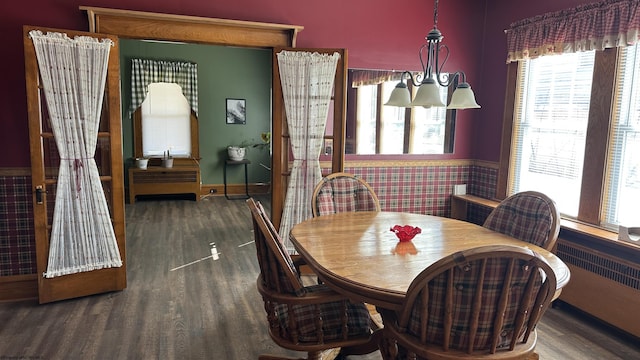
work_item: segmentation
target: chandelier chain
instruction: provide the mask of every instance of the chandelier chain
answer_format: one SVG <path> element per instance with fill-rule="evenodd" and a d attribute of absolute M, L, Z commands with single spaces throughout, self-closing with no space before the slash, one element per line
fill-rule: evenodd
<path fill-rule="evenodd" d="M 437 28 L 438 9 L 438 4 L 439 0 L 435 0 L 434 5 L 434 28 Z"/>

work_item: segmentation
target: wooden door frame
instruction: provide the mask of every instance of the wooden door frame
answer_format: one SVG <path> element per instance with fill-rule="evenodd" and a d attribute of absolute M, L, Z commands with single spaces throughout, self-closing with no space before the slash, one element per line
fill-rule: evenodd
<path fill-rule="evenodd" d="M 103 8 L 80 6 L 79 9 L 87 12 L 90 31 L 116 35 L 121 38 L 163 40 L 226 46 L 236 46 L 272 49 L 278 47 L 295 47 L 297 34 L 303 30 L 302 26 L 200 17 Z M 281 176 L 277 176 L 278 172 L 271 170 L 272 207 L 272 217 L 280 220 L 282 208 L 278 200 L 286 191 L 286 184 Z M 280 114 L 285 110 L 279 106 L 279 102 L 274 99 L 272 109 L 272 131 L 279 134 L 282 130 L 281 125 L 276 123 L 276 114 Z M 286 155 L 273 142 L 272 167 L 278 166 L 278 159 L 286 159 Z"/>
<path fill-rule="evenodd" d="M 295 48 L 297 34 L 305 28 L 301 26 L 199 17 L 114 9 L 81 6 L 79 9 L 87 12 L 90 31 L 117 35 L 121 38 L 162 40 L 186 42 L 215 45 L 266 48 L 272 49 L 274 62 L 271 67 L 276 70 L 275 57 L 276 49 Z M 281 142 L 288 132 L 282 96 L 276 96 L 276 91 L 280 86 L 279 74 L 274 70 L 272 85 L 274 95 L 272 101 L 272 131 L 276 136 L 272 136 L 271 205 L 271 216 L 275 226 L 279 228 L 283 208 L 289 170 L 289 153 L 288 142 Z M 334 98 L 334 118 L 332 164 L 332 172 L 344 171 L 344 152 L 346 116 L 347 49 L 305 49 L 305 51 L 338 51 L 341 55 L 337 68 Z"/>
<path fill-rule="evenodd" d="M 279 228 L 285 201 L 286 189 L 290 175 L 290 144 L 280 77 L 277 64 L 277 53 L 283 50 L 328 53 L 339 53 L 340 57 L 336 66 L 336 72 L 334 80 L 333 109 L 333 127 L 332 131 L 333 149 L 331 156 L 331 173 L 342 172 L 344 168 L 344 160 L 346 132 L 346 97 L 347 75 L 347 50 L 339 48 L 334 49 L 318 48 L 303 48 L 277 47 L 273 50 L 273 92 L 273 125 L 274 133 L 272 137 L 273 152 L 272 177 L 278 178 L 282 186 L 277 188 L 272 188 L 271 204 L 272 220 L 275 226 Z M 276 162 L 276 149 L 279 155 Z M 281 132 L 274 132 L 277 128 Z"/>

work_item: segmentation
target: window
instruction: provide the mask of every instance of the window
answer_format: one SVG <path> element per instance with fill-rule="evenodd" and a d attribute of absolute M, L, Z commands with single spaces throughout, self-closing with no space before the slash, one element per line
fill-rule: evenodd
<path fill-rule="evenodd" d="M 358 87 L 356 92 L 357 96 L 355 117 L 356 131 L 356 154 L 441 154 L 445 152 L 446 108 L 428 108 L 416 107 L 408 109 L 382 105 L 396 85 L 398 80 L 384 82 L 378 85 L 363 85 Z M 441 87 L 442 102 L 446 102 L 448 88 Z"/>
<path fill-rule="evenodd" d="M 357 88 L 357 105 L 356 128 L 357 147 L 356 152 L 358 154 L 376 154 L 376 134 L 377 92 L 378 86 L 361 86 Z"/>
<path fill-rule="evenodd" d="M 380 126 L 379 149 L 379 154 L 404 154 L 405 123 L 406 109 L 393 106 L 381 106 Z M 387 81 L 382 84 L 382 102 L 386 101 L 389 97 L 397 82 L 395 81 Z"/>
<path fill-rule="evenodd" d="M 556 201 L 559 209 L 563 214 L 575 217 L 578 213 L 586 137 L 594 60 L 594 51 L 543 57 L 521 62 L 519 71 L 520 77 L 516 111 L 514 117 L 513 146 L 516 150 L 511 164 L 510 193 L 532 190 L 543 192 Z"/>
<path fill-rule="evenodd" d="M 511 76 L 511 87 L 515 94 L 513 102 L 513 124 L 502 144 L 511 144 L 508 177 L 500 175 L 499 190 L 504 183 L 502 196 L 526 190 L 537 190 L 545 193 L 555 200 L 562 215 L 584 222 L 614 230 L 621 224 L 636 226 L 640 223 L 640 216 L 636 210 L 640 196 L 640 83 L 640 49 L 637 45 L 623 48 L 539 57 L 518 63 L 517 76 Z"/>
<path fill-rule="evenodd" d="M 620 224 L 637 226 L 640 222 L 640 216 L 637 209 L 640 198 L 640 76 L 640 47 L 637 45 L 621 49 L 616 82 L 616 93 L 608 151 L 603 213 L 603 221 L 605 226 L 610 227 Z"/>
<path fill-rule="evenodd" d="M 191 137 L 191 109 L 187 98 L 183 95 L 182 88 L 177 83 L 165 83 L 160 82 L 149 84 L 147 96 L 141 104 L 142 122 L 142 156 L 147 157 L 158 157 L 170 155 L 180 157 L 190 157 L 192 152 Z"/>
<path fill-rule="evenodd" d="M 414 107 L 414 112 L 415 118 L 420 120 L 411 122 L 412 128 L 409 149 L 409 153 L 421 154 L 442 154 L 444 150 L 446 107 L 433 107 L 428 109 L 421 107 Z M 446 88 L 441 87 L 441 96 L 443 96 L 443 101 L 446 102 Z"/>

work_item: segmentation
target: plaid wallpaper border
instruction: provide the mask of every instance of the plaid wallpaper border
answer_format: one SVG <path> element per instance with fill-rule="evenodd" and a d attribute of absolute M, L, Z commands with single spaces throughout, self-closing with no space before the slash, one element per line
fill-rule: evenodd
<path fill-rule="evenodd" d="M 1 176 L 0 181 L 0 276 L 36 274 L 36 267 L 35 242 L 31 188 L 31 176 Z"/>

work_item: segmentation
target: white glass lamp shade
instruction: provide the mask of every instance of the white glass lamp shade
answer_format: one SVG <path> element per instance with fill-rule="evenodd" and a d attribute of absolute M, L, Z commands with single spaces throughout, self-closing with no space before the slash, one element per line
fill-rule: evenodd
<path fill-rule="evenodd" d="M 449 103 L 448 109 L 459 109 L 480 108 L 475 99 L 475 96 L 469 84 L 465 82 L 459 84 L 454 92 L 453 92 L 450 104 Z"/>
<path fill-rule="evenodd" d="M 406 84 L 401 81 L 396 86 L 391 93 L 388 101 L 384 105 L 390 106 L 405 107 L 411 107 L 411 95 Z"/>
<path fill-rule="evenodd" d="M 445 105 L 442 101 L 440 97 L 440 90 L 434 79 L 430 78 L 425 79 L 419 87 L 415 97 L 411 103 L 411 106 L 436 107 L 444 107 Z"/>

